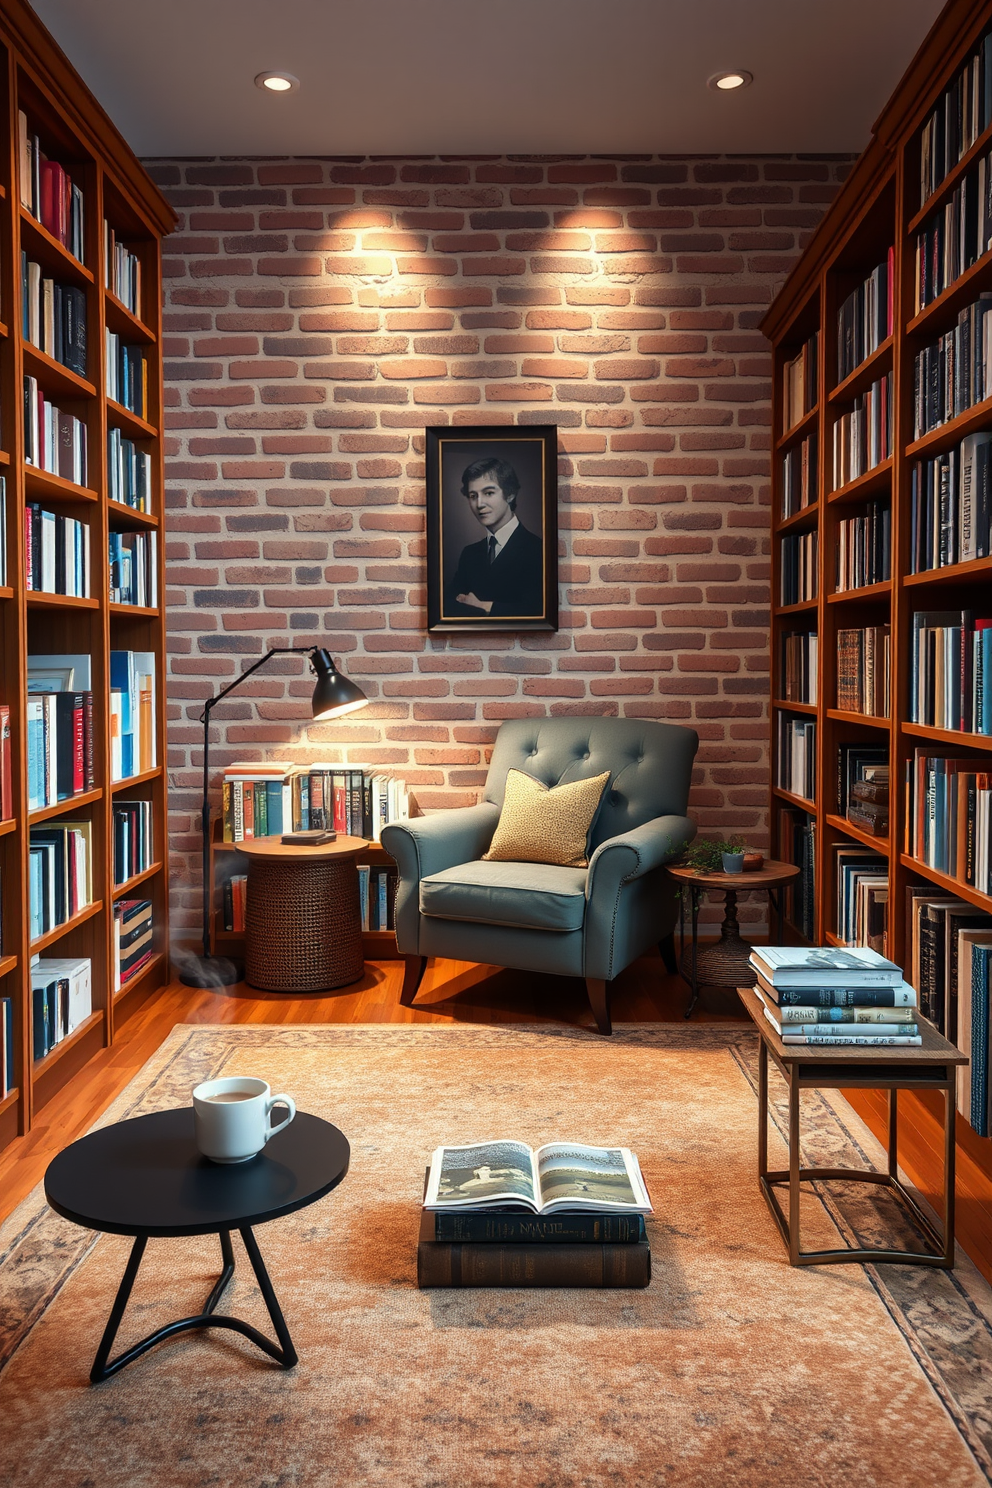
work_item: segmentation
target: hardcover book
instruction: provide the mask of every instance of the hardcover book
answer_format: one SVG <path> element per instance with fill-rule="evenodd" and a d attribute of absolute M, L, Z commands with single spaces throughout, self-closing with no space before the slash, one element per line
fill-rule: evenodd
<path fill-rule="evenodd" d="M 517 1141 L 496 1139 L 466 1146 L 439 1147 L 432 1155 L 424 1206 L 427 1211 L 447 1211 L 463 1208 L 517 1208 L 545 1215 L 564 1210 L 583 1212 L 606 1210 L 636 1214 L 650 1214 L 652 1208 L 635 1155 L 626 1148 L 601 1148 L 566 1142 L 547 1144 L 535 1150 Z"/>

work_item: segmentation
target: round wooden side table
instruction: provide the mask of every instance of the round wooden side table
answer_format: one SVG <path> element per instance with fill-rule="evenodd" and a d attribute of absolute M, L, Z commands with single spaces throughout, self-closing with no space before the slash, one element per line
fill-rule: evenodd
<path fill-rule="evenodd" d="M 249 860 L 245 919 L 246 953 L 245 980 L 254 989 L 279 992 L 320 992 L 352 984 L 365 974 L 356 859 L 369 848 L 364 839 L 339 835 L 335 841 L 319 846 L 283 844 L 278 836 L 250 839 L 237 845 Z"/>
<path fill-rule="evenodd" d="M 758 890 L 766 891 L 775 909 L 779 943 L 781 939 L 782 917 L 777 891 L 798 876 L 800 869 L 795 864 L 767 859 L 761 869 L 743 873 L 704 872 L 689 866 L 668 867 L 667 871 L 683 891 L 680 906 L 680 974 L 692 990 L 685 1018 L 691 1017 L 699 998 L 699 988 L 703 985 L 734 989 L 753 982 L 753 973 L 749 965 L 751 946 L 740 935 L 736 906 L 738 894 Z M 698 914 L 700 893 L 721 889 L 725 895 L 725 914 L 718 943 L 700 951 L 698 947 Z M 691 931 L 690 945 L 686 947 L 684 917 L 686 888 L 690 897 Z"/>

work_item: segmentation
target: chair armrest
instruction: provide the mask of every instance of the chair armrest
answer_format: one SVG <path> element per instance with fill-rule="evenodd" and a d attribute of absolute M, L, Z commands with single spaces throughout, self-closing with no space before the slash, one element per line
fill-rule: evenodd
<path fill-rule="evenodd" d="M 500 814 L 498 805 L 486 802 L 475 806 L 441 811 L 433 815 L 392 822 L 382 828 L 381 844 L 397 862 L 401 881 L 418 883 L 420 879 L 450 867 L 479 859 L 489 846 Z"/>
<path fill-rule="evenodd" d="M 631 831 L 612 838 L 600 844 L 590 860 L 586 892 L 587 900 L 599 895 L 616 896 L 623 884 L 637 878 L 677 858 L 685 847 L 696 835 L 696 824 L 686 816 L 668 815 L 652 820 Z"/>

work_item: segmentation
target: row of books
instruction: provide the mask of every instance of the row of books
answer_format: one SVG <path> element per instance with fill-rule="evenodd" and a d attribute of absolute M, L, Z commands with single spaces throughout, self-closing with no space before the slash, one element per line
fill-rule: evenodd
<path fill-rule="evenodd" d="M 108 429 L 108 466 L 107 470 L 108 498 L 145 513 L 150 513 L 152 509 L 152 458 L 149 452 L 140 448 L 135 442 L 124 437 L 119 429 L 113 426 Z"/>
<path fill-rule="evenodd" d="M 919 352 L 914 361 L 914 438 L 918 438 L 958 416 L 992 393 L 992 292 L 985 292 L 974 302 L 960 311 L 956 325 L 932 344 Z"/>
<path fill-rule="evenodd" d="M 83 378 L 86 378 L 87 336 L 86 294 L 81 288 L 44 277 L 41 265 L 31 260 L 26 252 L 22 252 L 22 328 L 24 339 Z"/>
<path fill-rule="evenodd" d="M 92 971 L 90 958 L 66 957 L 43 958 L 39 956 L 32 959 L 30 970 L 32 993 L 32 1033 L 33 1055 L 35 1059 L 44 1058 L 59 1043 L 92 1015 Z"/>
<path fill-rule="evenodd" d="M 890 795 L 888 777 L 888 766 L 871 767 L 870 778 L 861 778 L 851 783 L 846 810 L 847 820 L 869 836 L 882 838 L 888 836 L 889 824 L 889 805 Z"/>
<path fill-rule="evenodd" d="M 793 716 L 780 711 L 777 721 L 776 782 L 779 788 L 808 800 L 814 800 L 816 791 L 816 739 L 817 727 L 815 719 Z"/>
<path fill-rule="evenodd" d="M 912 760 L 906 762 L 906 851 L 919 861 L 983 893 L 992 893 L 992 856 L 990 852 L 990 830 L 992 826 L 992 774 L 981 767 L 988 762 L 979 757 L 959 758 L 935 756 L 920 746 Z"/>
<path fill-rule="evenodd" d="M 817 463 L 817 445 L 816 434 L 812 433 L 786 451 L 782 457 L 782 518 L 786 519 L 816 502 L 818 478 Z"/>
<path fill-rule="evenodd" d="M 780 899 L 786 919 L 808 940 L 814 935 L 816 902 L 816 878 L 815 867 L 817 826 L 815 817 L 796 807 L 783 806 L 779 808 L 778 829 L 778 851 L 780 860 L 795 864 L 800 869 L 798 877 L 780 889 Z"/>
<path fill-rule="evenodd" d="M 234 874 L 223 881 L 222 890 L 223 927 L 225 931 L 240 934 L 245 934 L 245 922 L 247 879 L 247 874 Z"/>
<path fill-rule="evenodd" d="M 837 633 L 838 651 L 836 705 L 838 709 L 870 716 L 885 717 L 890 716 L 891 678 L 891 626 L 884 624 L 866 627 L 839 629 Z"/>
<path fill-rule="evenodd" d="M 26 703 L 26 724 L 29 810 L 45 808 L 95 787 L 95 739 L 93 697 L 91 690 L 77 690 L 70 687 L 59 691 L 29 691 Z"/>
<path fill-rule="evenodd" d="M 867 503 L 863 514 L 838 521 L 837 536 L 835 587 L 838 592 L 864 587 L 888 580 L 891 575 L 891 513 L 889 504 L 882 500 Z"/>
<path fill-rule="evenodd" d="M 815 406 L 818 395 L 818 332 L 814 332 L 794 358 L 783 365 L 783 428 L 786 433 Z"/>
<path fill-rule="evenodd" d="M 30 829 L 29 854 L 29 902 L 30 936 L 34 940 L 68 921 L 92 901 L 92 822 L 88 820 L 67 821 L 60 819 Z"/>
<path fill-rule="evenodd" d="M 905 980 L 901 968 L 868 947 L 837 948 L 829 946 L 793 947 L 754 946 L 749 958 L 765 1017 L 785 1045 L 921 1046 L 917 990 Z"/>
<path fill-rule="evenodd" d="M 966 437 L 957 447 L 927 459 L 914 462 L 911 471 L 910 538 L 910 572 L 917 573 L 992 555 L 992 496 L 990 492 L 989 462 L 992 451 L 992 432 L 984 431 Z"/>
<path fill-rule="evenodd" d="M 833 427 L 833 489 L 840 489 L 891 457 L 893 446 L 892 373 L 887 373 L 854 401 L 850 411 L 836 420 Z"/>
<path fill-rule="evenodd" d="M 23 110 L 18 112 L 18 155 L 20 204 L 38 221 L 81 263 L 84 256 L 84 199 L 81 189 L 59 163 L 48 158 L 42 151 L 39 136 L 29 130 L 27 117 Z"/>
<path fill-rule="evenodd" d="M 37 503 L 28 502 L 25 507 L 26 587 L 29 591 L 37 591 L 74 597 L 90 597 L 90 530 L 88 524 L 44 509 Z"/>
<path fill-rule="evenodd" d="M 141 266 L 139 257 L 129 250 L 125 243 L 119 239 L 106 218 L 104 224 L 104 257 L 105 285 L 136 317 L 141 318 Z"/>
<path fill-rule="evenodd" d="M 854 289 L 841 304 L 837 313 L 837 355 L 838 381 L 843 381 L 893 333 L 894 305 L 894 248 L 890 248 L 886 261 L 876 267 L 865 281 Z"/>
<path fill-rule="evenodd" d="M 394 908 L 398 877 L 396 869 L 358 864 L 359 898 L 360 915 L 363 930 L 369 932 L 391 930 L 395 929 Z"/>
<path fill-rule="evenodd" d="M 156 658 L 153 652 L 110 651 L 110 731 L 111 781 L 123 780 L 153 768 L 157 765 L 157 714 L 155 690 Z"/>
<path fill-rule="evenodd" d="M 63 411 L 47 400 L 35 377 L 24 376 L 25 425 L 24 458 L 27 463 L 83 487 L 87 486 L 87 425 L 74 415 Z"/>
<path fill-rule="evenodd" d="M 989 1090 L 990 1040 L 989 980 L 992 957 L 992 919 L 964 901 L 934 890 L 933 886 L 911 885 L 906 892 L 911 974 L 919 989 L 921 1009 L 969 1059 L 969 1064 L 957 1070 L 956 1107 L 979 1136 L 990 1136 L 990 1094 Z"/>
<path fill-rule="evenodd" d="M 889 783 L 888 749 L 886 745 L 873 744 L 860 741 L 846 741 L 838 744 L 836 763 L 836 781 L 835 783 L 838 815 L 847 815 L 854 800 L 858 799 L 854 793 L 856 788 L 861 787 L 861 799 L 873 799 L 862 789 L 869 784 L 876 786 Z"/>
<path fill-rule="evenodd" d="M 138 899 L 122 899 L 114 902 L 112 943 L 113 957 L 113 988 L 116 993 L 123 990 L 153 956 L 153 911 L 151 901 Z"/>
<path fill-rule="evenodd" d="M 910 635 L 910 676 L 909 721 L 927 726 L 971 733 L 992 734 L 992 618 L 977 618 L 971 610 L 956 611 L 919 611 L 912 615 Z"/>
<path fill-rule="evenodd" d="M 125 800 L 115 797 L 112 808 L 113 858 L 113 880 L 115 885 L 120 885 L 151 867 L 154 857 L 153 807 L 150 800 Z"/>
<path fill-rule="evenodd" d="M 950 199 L 918 232 L 915 253 L 915 314 L 919 313 L 981 258 L 992 244 L 992 155 L 986 155 L 965 174 Z"/>
<path fill-rule="evenodd" d="M 788 632 L 782 635 L 782 656 L 780 696 L 784 701 L 815 704 L 817 697 L 818 663 L 818 636 L 816 631 Z"/>
<path fill-rule="evenodd" d="M 148 405 L 148 376 L 147 363 L 142 345 L 125 345 L 120 336 L 108 329 L 105 333 L 106 339 L 106 395 L 140 417 L 146 418 Z"/>
<path fill-rule="evenodd" d="M 386 775 L 372 774 L 328 761 L 295 766 L 288 762 L 245 763 L 230 764 L 225 770 L 222 788 L 224 841 L 232 842 L 290 831 L 330 829 L 341 834 L 378 842 L 383 824 L 409 815 L 409 795 L 402 781 Z"/>
<path fill-rule="evenodd" d="M 10 820 L 13 815 L 12 765 L 12 742 L 9 704 L 0 704 L 0 820 L 5 821 Z M 2 954 L 2 945 L 0 945 L 0 954 Z"/>
<path fill-rule="evenodd" d="M 921 131 L 920 188 L 920 205 L 924 204 L 992 122 L 992 32 L 984 36 L 957 75 L 944 91 Z"/>
<path fill-rule="evenodd" d="M 818 587 L 818 533 L 814 530 L 803 534 L 786 534 L 781 539 L 781 575 L 780 580 L 781 602 L 783 606 L 816 599 Z"/>
<path fill-rule="evenodd" d="M 109 536 L 109 582 L 111 602 L 138 606 L 155 607 L 158 603 L 157 532 L 120 532 L 110 531 Z"/>
<path fill-rule="evenodd" d="M 13 1027 L 13 1000 L 9 997 L 2 997 L 0 1001 L 0 1099 L 6 1097 L 16 1086 Z"/>
<path fill-rule="evenodd" d="M 843 844 L 834 846 L 836 897 L 836 921 L 838 938 L 849 946 L 868 947 L 883 956 L 887 955 L 888 933 L 888 863 L 886 858 L 865 848 Z"/>

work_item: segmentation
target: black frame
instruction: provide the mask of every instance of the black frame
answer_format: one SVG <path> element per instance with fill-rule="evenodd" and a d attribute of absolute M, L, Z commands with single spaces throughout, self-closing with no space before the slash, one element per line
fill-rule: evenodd
<path fill-rule="evenodd" d="M 426 449 L 427 629 L 433 633 L 483 631 L 558 631 L 558 620 L 557 425 L 519 426 L 489 425 L 426 427 Z M 543 548 L 543 608 L 540 614 L 529 613 L 524 615 L 480 613 L 477 617 L 461 613 L 445 613 L 444 502 L 451 499 L 451 475 L 446 493 L 444 475 L 450 468 L 446 462 L 453 459 L 460 470 L 476 460 L 498 451 L 498 447 L 511 443 L 536 445 L 541 475 L 539 502 Z M 526 504 L 533 507 L 534 493 L 529 491 Z"/>

